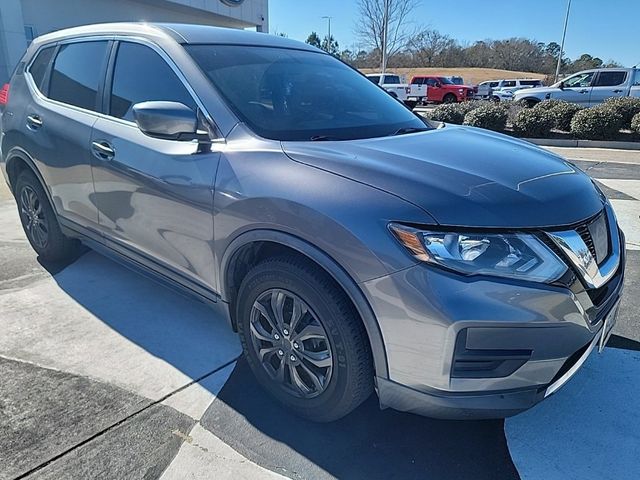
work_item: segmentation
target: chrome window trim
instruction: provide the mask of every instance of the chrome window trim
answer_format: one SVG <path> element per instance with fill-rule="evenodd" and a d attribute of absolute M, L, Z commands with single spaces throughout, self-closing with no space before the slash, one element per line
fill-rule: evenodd
<path fill-rule="evenodd" d="M 608 259 L 599 267 L 595 259 L 587 246 L 577 231 L 573 230 L 554 232 L 546 232 L 547 236 L 555 243 L 568 258 L 573 266 L 577 269 L 581 277 L 589 288 L 599 288 L 610 280 L 616 272 L 620 263 L 621 253 L 620 235 L 619 235 L 615 213 L 608 202 L 605 206 L 606 216 L 608 224 L 609 238 L 611 245 L 611 251 Z"/>

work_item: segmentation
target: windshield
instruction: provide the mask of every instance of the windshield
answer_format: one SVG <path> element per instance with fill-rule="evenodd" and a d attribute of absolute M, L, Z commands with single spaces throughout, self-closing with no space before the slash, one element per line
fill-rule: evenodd
<path fill-rule="evenodd" d="M 427 129 L 427 125 L 403 105 L 363 76 L 330 55 L 307 51 L 267 47 L 223 45 L 184 45 L 230 107 L 255 133 L 265 138 L 284 141 L 327 140 L 348 140 L 392 135 L 403 129 Z"/>

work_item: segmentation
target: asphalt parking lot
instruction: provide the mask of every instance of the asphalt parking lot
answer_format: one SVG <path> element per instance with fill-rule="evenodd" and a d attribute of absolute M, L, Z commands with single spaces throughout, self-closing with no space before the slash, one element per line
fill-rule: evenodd
<path fill-rule="evenodd" d="M 295 418 L 270 400 L 254 382 L 240 355 L 240 345 L 234 333 L 204 305 L 139 275 L 89 250 L 67 265 L 41 264 L 23 236 L 13 199 L 1 181 L 0 190 L 0 479 L 49 478 L 241 479 L 256 478 L 330 479 L 334 478 L 525 479 L 640 478 L 640 314 L 640 153 L 599 150 L 553 149 L 570 158 L 599 182 L 612 202 L 627 237 L 628 264 L 624 299 L 614 334 L 603 354 L 594 354 L 571 382 L 555 395 L 528 412 L 504 421 L 453 422 L 429 419 L 388 410 L 380 411 L 374 396 L 344 420 L 321 426 Z"/>

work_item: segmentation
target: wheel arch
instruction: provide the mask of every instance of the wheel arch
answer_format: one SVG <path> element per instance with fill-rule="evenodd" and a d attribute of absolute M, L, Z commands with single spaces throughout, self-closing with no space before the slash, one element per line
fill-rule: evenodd
<path fill-rule="evenodd" d="M 373 310 L 361 289 L 349 274 L 330 256 L 320 249 L 304 240 L 291 234 L 274 230 L 254 230 L 240 235 L 229 244 L 221 258 L 220 267 L 220 287 L 222 299 L 230 304 L 231 323 L 235 331 L 237 321 L 234 308 L 235 298 L 241 280 L 251 267 L 264 258 L 280 253 L 290 253 L 301 256 L 312 262 L 329 274 L 340 288 L 345 292 L 357 311 L 365 327 L 370 344 L 376 373 L 378 377 L 388 378 L 388 370 L 386 352 L 382 338 L 382 334 Z"/>
<path fill-rule="evenodd" d="M 57 216 L 57 212 L 50 192 L 45 181 L 37 167 L 35 162 L 26 151 L 16 148 L 8 154 L 6 162 L 6 170 L 10 188 L 15 197 L 16 192 L 15 191 L 17 180 L 21 172 L 28 170 L 32 172 L 40 183 L 54 212 Z"/>

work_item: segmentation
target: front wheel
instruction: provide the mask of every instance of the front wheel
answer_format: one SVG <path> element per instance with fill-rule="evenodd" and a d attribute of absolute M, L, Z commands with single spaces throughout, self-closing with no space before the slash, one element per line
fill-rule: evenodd
<path fill-rule="evenodd" d="M 454 94 L 448 93 L 450 94 L 446 94 L 443 98 L 443 103 L 455 103 L 457 102 L 457 98 Z"/>
<path fill-rule="evenodd" d="M 260 263 L 247 274 L 240 287 L 236 308 L 240 338 L 249 365 L 261 386 L 286 407 L 300 416 L 316 422 L 329 422 L 343 417 L 368 398 L 373 390 L 373 366 L 370 348 L 364 327 L 354 307 L 344 293 L 323 270 L 304 260 L 293 256 L 276 258 Z"/>

